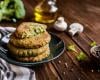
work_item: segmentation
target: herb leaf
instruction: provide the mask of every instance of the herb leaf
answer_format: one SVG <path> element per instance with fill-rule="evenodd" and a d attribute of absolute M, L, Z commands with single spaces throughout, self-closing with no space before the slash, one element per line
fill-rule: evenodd
<path fill-rule="evenodd" d="M 81 52 L 80 53 L 76 58 L 78 61 L 83 61 L 87 59 L 87 57 L 85 53 Z"/>
<path fill-rule="evenodd" d="M 97 45 L 98 44 L 94 41 L 90 43 L 90 46 L 93 47 Z"/>
<path fill-rule="evenodd" d="M 67 46 L 67 49 L 68 51 L 77 52 L 76 48 L 75 50 L 75 45 L 73 44 L 71 44 Z"/>

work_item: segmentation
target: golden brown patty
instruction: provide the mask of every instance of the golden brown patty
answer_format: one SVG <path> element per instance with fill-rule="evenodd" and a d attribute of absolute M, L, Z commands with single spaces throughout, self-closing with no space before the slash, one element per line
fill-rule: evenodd
<path fill-rule="evenodd" d="M 15 36 L 18 38 L 26 38 L 34 36 L 45 31 L 46 31 L 47 26 L 43 24 L 36 23 L 30 22 L 23 22 L 23 23 L 19 25 L 15 32 Z"/>
<path fill-rule="evenodd" d="M 11 54 L 19 57 L 23 57 L 36 56 L 44 52 L 49 48 L 49 44 L 46 45 L 37 49 L 27 49 L 17 48 L 11 44 L 9 42 L 8 46 L 9 50 L 11 53 Z"/>
<path fill-rule="evenodd" d="M 15 46 L 21 48 L 29 48 L 27 49 L 32 48 L 39 48 L 49 43 L 51 39 L 51 37 L 48 32 L 43 32 L 45 33 L 42 33 L 36 36 L 30 38 L 20 39 L 17 38 L 13 35 L 15 34 L 12 34 L 9 42 Z"/>
<path fill-rule="evenodd" d="M 8 46 L 9 50 L 13 56 L 23 57 L 36 56 L 46 51 L 47 49 L 48 51 L 49 45 L 49 44 L 46 45 L 37 49 L 28 49 L 18 48 L 9 43 L 8 42 Z"/>
<path fill-rule="evenodd" d="M 16 57 L 17 60 L 24 62 L 31 62 L 40 61 L 46 58 L 50 55 L 50 50 L 47 50 L 47 51 L 35 57 L 31 57 L 21 58 Z"/>

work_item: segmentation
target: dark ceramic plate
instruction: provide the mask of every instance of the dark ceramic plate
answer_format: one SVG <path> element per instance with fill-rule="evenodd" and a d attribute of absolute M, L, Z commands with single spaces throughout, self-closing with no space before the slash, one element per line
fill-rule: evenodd
<path fill-rule="evenodd" d="M 49 57 L 41 61 L 37 62 L 20 62 L 16 60 L 15 60 L 10 56 L 8 56 L 9 53 L 8 52 L 5 54 L 1 52 L 0 54 L 0 58 L 1 57 L 7 61 L 8 62 L 12 64 L 15 64 L 16 65 L 29 67 L 30 66 L 34 66 L 44 63 L 51 61 L 59 57 L 64 51 L 65 47 L 64 43 L 59 37 L 52 33 L 50 33 L 51 35 L 50 50 L 51 52 L 49 53 L 51 53 Z"/>

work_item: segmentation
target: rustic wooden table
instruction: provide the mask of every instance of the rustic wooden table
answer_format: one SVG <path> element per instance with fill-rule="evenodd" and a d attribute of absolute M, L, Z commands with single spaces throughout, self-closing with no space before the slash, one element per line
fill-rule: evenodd
<path fill-rule="evenodd" d="M 65 41 L 65 45 L 67 46 L 70 43 L 74 44 L 76 47 L 78 51 L 78 52 L 83 51 L 90 59 L 90 53 L 89 51 L 91 47 L 89 45 L 92 41 L 96 41 L 98 45 L 99 43 L 100 45 L 100 0 L 57 0 L 57 3 L 59 7 L 59 14 L 65 17 L 65 21 L 68 22 L 69 25 L 74 22 L 78 22 L 82 24 L 83 24 L 85 29 L 83 33 L 77 36 L 71 37 L 65 32 L 58 32 L 54 30 L 53 29 L 52 27 L 48 27 L 48 30 L 53 32 L 57 35 L 62 39 Z M 78 54 L 79 53 L 70 52 L 66 50 L 65 50 L 63 54 L 57 59 L 51 62 L 44 64 L 43 64 L 40 66 L 33 68 L 35 70 L 36 74 L 36 76 L 37 80 L 100 80 L 100 72 L 92 70 L 91 65 L 89 65 L 85 62 L 80 64 L 76 59 L 76 57 Z M 25 21 L 32 21 L 33 11 L 34 6 L 41 0 L 23 0 L 27 11 L 27 14 L 25 19 L 17 22 L 18 23 L 12 23 L 4 22 L 0 23 L 0 25 L 7 26 L 16 26 L 22 22 Z"/>

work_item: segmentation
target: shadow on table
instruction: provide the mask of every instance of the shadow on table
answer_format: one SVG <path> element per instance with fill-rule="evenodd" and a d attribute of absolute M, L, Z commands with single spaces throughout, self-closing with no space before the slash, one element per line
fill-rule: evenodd
<path fill-rule="evenodd" d="M 100 72 L 100 61 L 99 63 L 96 59 L 92 58 L 91 59 L 87 61 L 83 61 L 79 62 L 80 66 L 85 70 L 86 70 L 93 71 L 91 70 L 95 71 Z"/>

